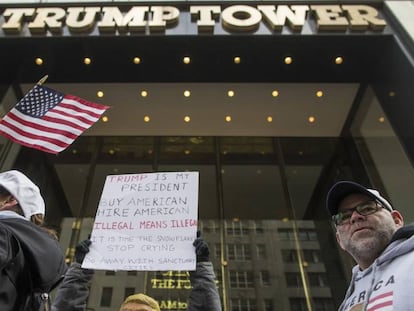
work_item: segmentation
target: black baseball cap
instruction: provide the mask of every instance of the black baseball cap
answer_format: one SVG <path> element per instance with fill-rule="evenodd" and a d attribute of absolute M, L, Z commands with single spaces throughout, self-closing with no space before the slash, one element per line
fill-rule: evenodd
<path fill-rule="evenodd" d="M 379 201 L 387 210 L 391 211 L 394 209 L 389 202 L 376 190 L 367 188 L 355 182 L 349 181 L 340 181 L 333 185 L 329 191 L 327 195 L 326 202 L 326 207 L 331 216 L 338 214 L 338 207 L 341 201 L 347 196 L 351 194 L 360 193 L 368 196 L 375 200 Z"/>

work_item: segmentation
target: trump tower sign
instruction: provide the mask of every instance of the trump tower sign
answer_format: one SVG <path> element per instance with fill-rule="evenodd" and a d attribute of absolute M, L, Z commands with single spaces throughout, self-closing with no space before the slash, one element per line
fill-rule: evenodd
<path fill-rule="evenodd" d="M 283 4 L 277 5 L 267 2 L 254 5 L 236 4 L 192 5 L 187 3 L 176 3 L 181 6 L 159 5 L 125 6 L 84 6 L 62 7 L 21 7 L 0 9 L 0 36 L 44 36 L 99 35 L 146 35 L 163 33 L 167 35 L 227 34 L 238 33 L 267 34 L 289 34 L 293 33 L 308 34 L 323 32 L 340 32 L 344 33 L 355 32 L 383 32 L 387 25 L 379 9 L 371 5 L 359 4 Z"/>

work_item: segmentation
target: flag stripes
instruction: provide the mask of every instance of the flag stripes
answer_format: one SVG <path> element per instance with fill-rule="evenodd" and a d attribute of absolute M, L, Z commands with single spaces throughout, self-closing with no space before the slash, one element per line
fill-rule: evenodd
<path fill-rule="evenodd" d="M 33 89 L 29 91 L 5 117 L 0 122 L 0 134 L 1 134 L 22 145 L 55 154 L 60 152 L 67 148 L 73 141 L 87 129 L 92 126 L 109 107 L 87 101 L 81 98 L 71 95 L 66 95 L 54 90 L 37 84 Z"/>

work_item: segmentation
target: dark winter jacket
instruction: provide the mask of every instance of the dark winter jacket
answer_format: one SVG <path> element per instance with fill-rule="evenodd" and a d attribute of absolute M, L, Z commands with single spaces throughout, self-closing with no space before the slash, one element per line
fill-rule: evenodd
<path fill-rule="evenodd" d="M 0 218 L 0 311 L 11 311 L 30 310 L 26 305 L 29 298 L 32 292 L 49 292 L 61 281 L 67 268 L 64 254 L 57 240 L 52 236 L 38 226 L 22 218 L 2 214 Z"/>
<path fill-rule="evenodd" d="M 94 270 L 82 269 L 80 263 L 74 262 L 69 267 L 63 281 L 59 286 L 54 300 L 52 306 L 51 311 L 82 311 L 86 310 L 86 303 L 88 299 L 89 293 L 89 288 L 90 282 L 94 274 Z"/>
<path fill-rule="evenodd" d="M 86 303 L 89 293 L 89 284 L 93 274 L 93 270 L 82 269 L 78 263 L 72 263 L 63 281 L 59 287 L 52 306 L 52 311 L 84 311 L 86 307 Z M 190 298 L 188 311 L 221 311 L 221 304 L 215 281 L 213 266 L 211 262 L 201 262 L 197 264 L 196 271 L 190 273 L 190 276 L 193 288 L 190 294 Z"/>
<path fill-rule="evenodd" d="M 221 311 L 221 304 L 215 280 L 215 276 L 212 263 L 210 262 L 197 262 L 196 270 L 190 272 L 190 277 L 192 285 L 192 289 L 190 293 L 189 305 L 186 311 Z"/>

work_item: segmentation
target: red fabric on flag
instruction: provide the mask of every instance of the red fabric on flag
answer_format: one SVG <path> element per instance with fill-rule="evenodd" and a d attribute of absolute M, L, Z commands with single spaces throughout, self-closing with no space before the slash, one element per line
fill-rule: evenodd
<path fill-rule="evenodd" d="M 91 102 L 72 95 L 67 95 L 41 85 L 37 85 L 22 98 L 10 112 L 6 114 L 0 122 L 0 133 L 13 141 L 22 145 L 55 154 L 64 150 L 79 136 L 87 129 L 91 127 L 109 107 Z"/>

